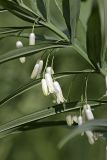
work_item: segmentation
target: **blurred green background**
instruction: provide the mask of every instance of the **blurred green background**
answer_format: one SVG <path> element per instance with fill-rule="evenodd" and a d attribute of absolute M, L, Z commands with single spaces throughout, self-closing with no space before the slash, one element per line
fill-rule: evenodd
<path fill-rule="evenodd" d="M 57 144 L 72 130 L 62 127 L 51 127 L 49 128 L 44 128 L 36 130 L 25 132 L 20 134 L 14 135 L 0 139 L 0 160 L 24 160 L 22 159 L 31 160 L 92 160 L 105 160 L 105 149 L 106 143 L 102 140 L 97 141 L 92 147 L 88 142 L 87 137 L 82 137 L 80 136 L 76 137 L 67 144 L 66 144 L 64 148 L 60 150 L 57 148 Z M 17 97 L 1 107 L 0 110 L 0 124 L 3 124 L 16 118 L 26 115 L 42 108 L 45 108 L 52 105 L 52 98 L 44 97 L 41 90 L 41 85 L 40 85 Z M 39 58 L 38 54 L 27 58 L 27 62 L 21 65 L 18 59 L 13 61 L 8 62 L 4 64 L 0 65 L 0 100 L 6 96 L 19 87 L 30 81 L 30 75 L 37 59 Z M 73 71 L 78 70 L 89 69 L 90 67 L 84 59 L 74 51 L 70 49 L 61 49 L 55 51 L 55 55 L 54 66 L 55 73 L 63 71 Z M 84 75 L 73 75 L 68 78 L 61 79 L 60 81 L 64 94 L 65 98 L 67 98 L 68 90 L 70 86 L 65 84 L 71 84 L 70 100 L 80 99 L 81 94 L 82 90 L 82 86 L 84 81 Z M 91 99 L 100 98 L 105 92 L 105 86 L 104 77 L 96 74 L 90 74 L 88 84 L 88 98 Z M 0 26 L 20 26 L 27 25 L 27 23 L 17 18 L 10 13 L 6 12 L 0 14 Z M 0 54 L 4 54 L 6 52 L 10 50 L 15 49 L 15 44 L 18 38 L 12 37 L 0 40 Z M 90 10 L 90 1 L 83 3 L 81 7 L 81 12 L 80 16 L 84 24 L 86 30 L 86 23 Z M 96 118 L 107 118 L 107 107 L 106 105 L 96 109 L 95 108 L 94 113 Z M 48 32 L 45 30 L 41 30 L 35 29 L 35 33 L 40 34 L 44 33 L 48 36 Z M 24 46 L 28 45 L 28 39 L 20 39 L 24 42 Z M 54 120 L 60 117 L 54 116 L 50 119 Z M 66 114 L 63 114 L 62 117 L 65 118 Z M 29 29 L 28 33 L 32 32 Z"/>

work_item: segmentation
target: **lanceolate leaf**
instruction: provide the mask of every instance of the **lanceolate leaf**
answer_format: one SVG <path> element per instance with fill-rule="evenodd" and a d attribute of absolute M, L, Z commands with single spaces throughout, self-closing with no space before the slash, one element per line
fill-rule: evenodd
<path fill-rule="evenodd" d="M 46 108 L 47 109 L 43 109 L 39 111 L 37 111 L 28 115 L 21 117 L 6 123 L 0 126 L 0 138 L 1 138 L 13 133 L 19 133 L 20 131 L 24 131 L 34 129 L 36 129 L 39 125 L 38 123 L 36 124 L 37 121 L 42 120 L 49 117 L 51 116 L 55 116 L 53 115 L 58 114 L 71 111 L 76 111 L 80 109 L 80 105 L 78 101 L 73 101 L 75 102 L 70 102 L 63 105 L 63 104 L 58 105 Z M 44 122 L 42 121 L 42 126 L 40 127 L 44 127 L 46 126 L 46 122 Z M 47 123 L 47 126 L 51 126 L 52 125 L 53 127 L 53 123 L 49 124 Z M 64 122 L 60 124 L 66 125 L 65 120 Z M 96 107 L 96 105 L 91 105 L 94 107 Z M 99 106 L 98 104 L 97 107 Z M 92 130 L 92 125 L 91 128 Z M 100 127 L 100 124 L 99 125 Z M 84 128 L 83 129 L 84 131 Z"/>
<path fill-rule="evenodd" d="M 41 14 L 42 14 L 45 19 L 46 19 L 47 15 L 46 14 L 46 9 L 44 4 L 44 0 L 36 0 L 37 6 Z"/>
<path fill-rule="evenodd" d="M 63 15 L 65 19 L 66 24 L 69 32 L 69 35 L 71 35 L 71 31 L 70 20 L 70 13 L 69 0 L 63 0 L 62 3 L 63 11 Z"/>
<path fill-rule="evenodd" d="M 99 69 L 97 68 L 101 67 L 101 48 L 102 44 L 101 37 L 101 26 L 100 17 L 98 5 L 97 0 L 93 1 L 92 11 L 90 17 L 89 17 L 87 25 L 88 25 L 87 28 L 87 50 L 88 56 L 91 61 L 96 68 Z"/>
<path fill-rule="evenodd" d="M 49 23 L 50 21 L 50 0 L 44 0 L 44 2 L 46 10 L 46 18 Z"/>
<path fill-rule="evenodd" d="M 13 33 L 21 31 L 28 29 L 32 29 L 32 26 L 21 26 L 17 27 L 19 26 L 15 27 L 16 26 L 12 27 L 0 27 L 0 35 L 3 34 Z M 41 25 L 36 25 L 35 28 L 42 27 Z"/>
<path fill-rule="evenodd" d="M 71 33 L 71 42 L 74 43 L 74 41 L 76 34 L 76 30 L 77 22 L 79 17 L 80 9 L 80 0 L 69 0 L 70 8 L 70 19 Z"/>
<path fill-rule="evenodd" d="M 5 0 L 0 0 L 0 4 L 14 14 L 24 20 L 30 22 L 34 23 L 34 21 L 38 23 L 38 18 L 41 19 L 43 18 L 39 17 L 39 15 L 35 14 L 37 13 L 32 12 L 27 9 L 23 7 L 18 5 L 19 4 L 16 4 L 11 1 L 6 0 L 4 1 Z"/>
<path fill-rule="evenodd" d="M 103 26 L 102 24 L 103 28 L 103 43 L 102 48 L 103 46 L 102 50 L 102 54 L 104 62 L 106 59 L 105 60 L 106 56 L 107 44 L 107 22 L 106 18 L 107 14 L 107 1 L 105 0 L 104 1 L 104 11 L 103 10 L 102 8 L 102 12 L 104 12 L 104 13 L 104 18 L 102 14 L 102 20 Z M 101 2 L 100 1 L 100 3 L 101 3 Z M 103 62 L 102 61 L 102 63 L 103 63 Z"/>
<path fill-rule="evenodd" d="M 63 16 L 62 5 L 62 0 L 55 0 L 56 5 Z"/>
<path fill-rule="evenodd" d="M 6 103 L 17 96 L 20 95 L 25 92 L 36 86 L 40 84 L 41 80 L 41 78 L 39 79 L 37 79 L 28 83 L 21 87 L 17 89 L 10 94 L 0 101 L 0 105 L 2 105 Z M 94 70 L 85 70 L 83 71 L 78 71 L 70 72 L 66 72 L 58 73 L 54 75 L 55 77 L 55 79 L 61 78 L 72 75 L 73 74 L 81 74 L 90 73 L 94 73 Z"/>
<path fill-rule="evenodd" d="M 105 132 L 107 132 L 107 119 L 100 119 L 98 120 L 92 120 L 88 122 L 85 123 L 79 127 L 75 127 L 75 129 L 73 129 L 71 133 L 62 140 L 59 144 L 59 148 L 62 148 L 66 143 L 79 134 L 80 134 L 85 131 L 90 130 L 91 130 L 102 133 Z"/>
<path fill-rule="evenodd" d="M 66 112 L 72 110 L 78 109 L 78 107 L 75 107 L 78 102 L 76 101 L 77 102 L 73 102 L 66 104 L 66 106 L 64 110 L 62 103 L 61 105 L 58 105 L 44 109 L 40 110 L 42 111 L 37 111 L 31 114 L 24 116 L 20 118 L 18 118 L 12 121 L 8 122 L 5 124 L 0 126 L 0 138 L 5 137 L 7 135 L 14 133 L 16 130 L 16 134 L 18 130 L 20 131 L 23 126 L 23 130 L 25 125 L 25 129 L 27 128 L 27 124 L 28 126 L 30 122 L 32 125 L 34 121 L 35 124 L 35 121 L 41 120 L 48 117 L 52 116 L 59 113 Z"/>
<path fill-rule="evenodd" d="M 63 105 L 63 104 L 58 105 L 46 108 L 47 109 L 43 109 L 39 111 L 37 111 L 28 115 L 21 117 L 6 123 L 6 124 L 0 126 L 0 138 L 5 137 L 5 136 L 13 133 L 17 133 L 19 131 L 29 130 L 32 129 L 32 125 L 34 127 L 33 129 L 37 128 L 36 127 L 36 121 L 43 120 L 43 119 L 48 117 L 53 116 L 56 114 L 58 114 L 71 111 L 79 110 L 80 108 L 80 104 L 79 104 L 78 103 L 78 101 L 73 101 L 75 102 L 70 102 Z M 93 107 L 96 107 L 96 105 L 93 105 Z M 45 127 L 45 123 L 44 121 L 44 125 Z M 78 105 L 77 107 L 77 103 L 78 104 Z M 38 123 L 37 126 L 38 128 Z M 64 124 L 65 126 L 65 123 Z"/>
<path fill-rule="evenodd" d="M 47 43 L 41 44 L 39 44 L 35 46 L 32 46 L 24 47 L 20 49 L 16 49 L 8 52 L 0 56 L 0 64 L 11 60 L 14 59 L 15 59 L 22 56 L 29 56 L 37 53 L 44 50 L 55 48 L 60 48 L 65 47 L 63 45 L 51 44 L 50 44 L 46 42 Z"/>
<path fill-rule="evenodd" d="M 75 38 L 76 30 L 76 24 L 79 16 L 80 8 L 80 0 L 63 0 L 63 15 L 65 19 L 69 32 L 71 40 L 71 43 L 73 43 Z"/>

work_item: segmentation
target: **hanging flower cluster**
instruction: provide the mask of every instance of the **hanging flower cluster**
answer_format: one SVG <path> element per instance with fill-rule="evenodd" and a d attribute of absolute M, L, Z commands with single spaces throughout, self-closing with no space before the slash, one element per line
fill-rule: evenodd
<path fill-rule="evenodd" d="M 61 87 L 58 81 L 54 80 L 52 76 L 53 73 L 54 75 L 54 72 L 52 68 L 53 67 L 47 67 L 46 70 L 44 78 L 41 80 L 42 86 L 42 90 L 44 95 L 47 96 L 50 94 L 53 94 L 56 98 L 56 100 L 57 104 L 64 103 L 65 99 L 64 99 Z"/>
<path fill-rule="evenodd" d="M 29 38 L 29 45 L 35 45 L 35 42 L 36 38 L 35 33 L 31 32 L 33 33 L 30 33 Z M 23 47 L 23 43 L 22 42 L 18 40 L 16 43 L 16 48 L 22 48 Z M 26 57 L 20 57 L 19 60 L 22 64 L 26 62 Z"/>
<path fill-rule="evenodd" d="M 67 115 L 66 118 L 67 125 L 70 126 L 74 123 L 76 123 L 80 126 L 87 121 L 94 120 L 94 116 L 92 112 L 91 107 L 89 104 L 84 104 L 86 105 L 83 105 L 82 115 L 76 116 Z M 94 144 L 95 142 L 98 138 L 98 134 L 93 133 L 91 130 L 87 130 L 86 132 L 85 130 L 85 133 L 88 138 L 88 140 L 90 144 Z M 83 133 L 82 134 L 83 136 Z"/>

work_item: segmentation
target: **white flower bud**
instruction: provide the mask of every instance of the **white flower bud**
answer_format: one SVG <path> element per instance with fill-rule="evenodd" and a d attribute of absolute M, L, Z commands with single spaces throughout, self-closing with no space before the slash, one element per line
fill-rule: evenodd
<path fill-rule="evenodd" d="M 88 138 L 90 144 L 94 144 L 95 140 L 94 142 L 94 136 L 92 131 L 87 131 L 85 132 Z"/>
<path fill-rule="evenodd" d="M 54 93 L 54 91 L 53 80 L 50 74 L 48 73 L 45 74 L 45 78 L 48 88 L 48 89 L 50 93 Z"/>
<path fill-rule="evenodd" d="M 29 38 L 29 45 L 35 45 L 35 39 L 36 37 L 34 33 L 30 33 Z"/>
<path fill-rule="evenodd" d="M 39 69 L 39 64 L 37 63 L 34 67 L 34 68 L 31 75 L 31 79 L 33 79 L 37 77 Z"/>
<path fill-rule="evenodd" d="M 84 111 L 87 119 L 89 120 L 93 120 L 94 118 L 94 116 L 91 110 L 91 108 L 89 104 L 85 104 L 87 105 L 84 105 Z"/>
<path fill-rule="evenodd" d="M 78 124 L 79 126 L 83 124 L 82 116 L 79 116 L 78 119 Z"/>
<path fill-rule="evenodd" d="M 37 63 L 39 64 L 39 69 L 38 74 L 41 74 L 43 67 L 43 60 L 41 60 Z"/>
<path fill-rule="evenodd" d="M 17 49 L 18 48 L 22 48 L 23 47 L 23 43 L 21 41 L 17 41 L 16 44 Z M 22 64 L 26 62 L 26 57 L 20 57 L 19 60 Z"/>
<path fill-rule="evenodd" d="M 22 48 L 23 47 L 23 43 L 21 41 L 17 41 L 16 44 L 16 48 Z"/>
<path fill-rule="evenodd" d="M 54 74 L 53 68 L 51 67 L 47 67 L 46 69 L 46 73 L 53 74 Z"/>
<path fill-rule="evenodd" d="M 67 115 L 66 118 L 67 125 L 70 126 L 74 123 L 73 122 L 71 115 Z"/>
<path fill-rule="evenodd" d="M 42 90 L 44 95 L 47 96 L 49 95 L 48 88 L 47 84 L 45 79 L 42 79 L 41 84 L 42 82 Z"/>
<path fill-rule="evenodd" d="M 26 62 L 26 57 L 20 57 L 19 59 L 22 64 Z"/>
<path fill-rule="evenodd" d="M 65 100 L 63 96 L 61 87 L 60 86 L 59 82 L 55 81 L 54 80 L 53 86 L 54 84 L 54 91 L 57 97 L 57 102 L 58 104 L 63 103 L 64 103 Z"/>

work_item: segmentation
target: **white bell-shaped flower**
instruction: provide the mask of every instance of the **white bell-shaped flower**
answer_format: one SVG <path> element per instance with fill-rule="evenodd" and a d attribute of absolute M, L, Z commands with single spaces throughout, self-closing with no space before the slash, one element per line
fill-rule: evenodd
<path fill-rule="evenodd" d="M 48 89 L 50 93 L 54 93 L 54 91 L 53 80 L 50 74 L 48 73 L 45 74 L 45 78 L 48 88 Z"/>
<path fill-rule="evenodd" d="M 54 81 L 54 88 L 56 93 L 62 93 L 62 90 L 58 81 Z"/>
<path fill-rule="evenodd" d="M 47 67 L 46 69 L 46 73 L 53 74 L 54 74 L 53 68 L 51 67 Z"/>
<path fill-rule="evenodd" d="M 82 116 L 79 116 L 78 119 L 78 124 L 79 126 L 83 124 L 83 121 Z"/>
<path fill-rule="evenodd" d="M 85 132 L 88 138 L 90 144 L 94 144 L 95 140 L 94 141 L 94 136 L 92 131 L 87 131 Z"/>
<path fill-rule="evenodd" d="M 68 126 L 70 126 L 74 123 L 73 122 L 71 115 L 70 114 L 66 116 L 66 121 Z"/>
<path fill-rule="evenodd" d="M 16 48 L 22 48 L 23 47 L 23 43 L 21 41 L 17 41 L 16 44 Z M 22 64 L 26 62 L 26 57 L 20 57 L 19 60 Z"/>
<path fill-rule="evenodd" d="M 19 59 L 22 64 L 26 62 L 26 57 L 20 57 Z"/>
<path fill-rule="evenodd" d="M 57 98 L 57 102 L 58 104 L 63 103 L 64 103 L 65 100 L 63 96 L 62 90 L 59 83 L 60 82 L 54 81 L 53 85 L 54 83 L 54 90 Z"/>
<path fill-rule="evenodd" d="M 93 120 L 94 118 L 94 116 L 91 110 L 91 108 L 89 104 L 88 104 L 84 105 L 83 109 L 84 107 L 84 112 L 86 116 L 87 119 L 89 120 Z"/>
<path fill-rule="evenodd" d="M 35 41 L 36 37 L 34 33 L 30 33 L 29 38 L 29 45 L 35 45 Z"/>
<path fill-rule="evenodd" d="M 42 82 L 42 90 L 44 95 L 47 96 L 49 95 L 48 87 L 45 79 L 42 79 L 41 84 Z"/>
<path fill-rule="evenodd" d="M 34 67 L 34 68 L 31 74 L 31 79 L 33 79 L 37 77 L 38 75 L 39 68 L 39 64 L 37 63 Z"/>
<path fill-rule="evenodd" d="M 39 69 L 38 74 L 41 74 L 43 67 L 43 60 L 41 60 L 37 63 L 39 64 Z"/>
<path fill-rule="evenodd" d="M 21 41 L 17 41 L 16 44 L 16 48 L 22 48 L 23 47 L 23 43 Z"/>

